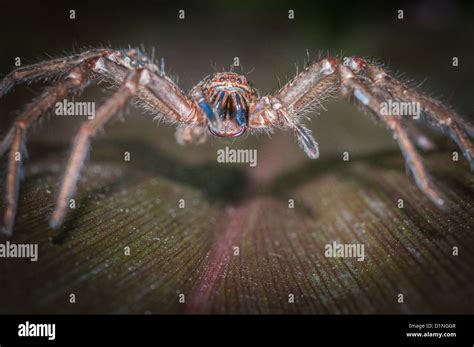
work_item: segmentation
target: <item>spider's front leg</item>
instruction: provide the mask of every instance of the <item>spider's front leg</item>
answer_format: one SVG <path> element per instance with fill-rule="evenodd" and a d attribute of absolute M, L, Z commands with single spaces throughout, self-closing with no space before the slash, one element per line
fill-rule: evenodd
<path fill-rule="evenodd" d="M 134 70 L 129 70 L 110 60 L 99 58 L 95 63 L 94 71 L 120 83 L 120 87 L 97 111 L 95 118 L 84 123 L 81 127 L 74 141 L 73 149 L 64 174 L 56 201 L 56 207 L 50 220 L 50 227 L 55 228 L 59 227 L 65 216 L 68 204 L 76 189 L 78 179 L 90 146 L 90 140 L 114 115 L 119 110 L 124 107 L 131 98 L 135 97 L 143 102 L 148 103 L 164 114 L 169 118 L 182 123 L 201 126 L 205 119 L 203 112 L 184 95 L 175 84 L 163 76 L 159 76 L 149 69 L 141 67 Z"/>
<path fill-rule="evenodd" d="M 295 132 L 300 145 L 305 152 L 311 159 L 315 159 L 319 157 L 319 150 L 318 145 L 311 133 L 301 122 L 302 118 L 309 114 L 314 112 L 316 107 L 321 106 L 321 102 L 333 95 L 337 88 L 337 78 L 335 74 L 335 67 L 333 59 L 324 59 L 311 65 L 289 82 L 279 91 L 273 96 L 267 96 L 263 97 L 250 109 L 249 122 L 250 129 L 266 129 L 273 126 L 284 128 L 289 128 Z"/>
<path fill-rule="evenodd" d="M 301 116 L 313 111 L 315 105 L 317 106 L 335 91 L 340 90 L 343 96 L 348 96 L 350 100 L 355 102 L 364 109 L 369 111 L 392 132 L 402 151 L 409 169 L 413 175 L 418 186 L 428 197 L 438 205 L 444 205 L 444 200 L 429 178 L 421 159 L 412 142 L 425 149 L 432 148 L 431 142 L 418 131 L 417 127 L 398 116 L 384 115 L 381 111 L 383 103 L 391 100 L 398 101 L 419 102 L 423 118 L 436 127 L 440 128 L 449 134 L 461 149 L 473 168 L 474 164 L 474 151 L 472 142 L 469 137 L 469 129 L 461 119 L 437 101 L 427 98 L 404 85 L 387 74 L 382 69 L 360 58 L 350 58 L 346 66 L 336 59 L 326 58 L 311 65 L 289 82 L 273 96 L 264 97 L 252 108 L 249 120 L 249 126 L 258 129 L 264 129 L 271 126 L 288 127 L 294 130 L 297 135 L 301 145 L 310 158 L 317 158 L 317 145 L 309 131 L 300 124 Z"/>
<path fill-rule="evenodd" d="M 68 202 L 74 193 L 81 169 L 88 152 L 90 139 L 113 115 L 117 110 L 123 107 L 130 98 L 134 96 L 148 109 L 174 122 L 195 126 L 204 125 L 206 117 L 200 108 L 189 98 L 160 70 L 150 61 L 133 50 L 123 51 L 101 50 L 85 52 L 75 56 L 55 60 L 15 70 L 0 81 L 0 96 L 16 83 L 43 78 L 60 77 L 57 82 L 30 105 L 26 109 L 16 121 L 13 126 L 0 143 L 0 156 L 9 150 L 3 219 L 3 223 L 0 232 L 9 237 L 12 233 L 17 208 L 21 168 L 25 154 L 26 131 L 34 123 L 59 100 L 77 90 L 81 90 L 92 76 L 100 75 L 122 87 L 98 110 L 95 118 L 84 124 L 76 138 L 73 151 L 66 170 L 57 199 L 57 206 L 50 221 L 51 227 L 58 227 L 63 220 Z"/>

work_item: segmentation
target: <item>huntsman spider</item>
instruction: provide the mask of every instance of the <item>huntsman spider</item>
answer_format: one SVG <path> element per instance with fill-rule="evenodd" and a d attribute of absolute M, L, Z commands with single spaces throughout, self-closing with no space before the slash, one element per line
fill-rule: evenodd
<path fill-rule="evenodd" d="M 309 130 L 302 124 L 302 120 L 319 104 L 329 96 L 338 95 L 346 98 L 371 114 L 388 129 L 392 132 L 404 156 L 407 166 L 418 186 L 436 205 L 443 206 L 445 201 L 427 173 L 416 147 L 424 149 L 430 147 L 430 141 L 420 132 L 419 125 L 404 115 L 382 114 L 381 105 L 387 102 L 416 103 L 420 106 L 420 120 L 442 131 L 451 137 L 461 150 L 469 162 L 472 171 L 474 167 L 474 152 L 471 128 L 456 114 L 443 104 L 412 89 L 390 75 L 383 68 L 364 59 L 353 57 L 343 59 L 325 58 L 309 65 L 273 95 L 260 96 L 244 76 L 233 72 L 219 72 L 205 78 L 186 94 L 166 75 L 164 69 L 137 49 L 114 50 L 110 49 L 94 49 L 71 56 L 19 68 L 7 75 L 0 83 L 0 96 L 4 95 L 17 83 L 44 80 L 52 82 L 51 86 L 22 112 L 0 143 L 0 156 L 9 151 L 6 178 L 6 196 L 3 214 L 3 232 L 7 237 L 12 234 L 18 203 L 20 174 L 25 152 L 26 135 L 29 128 L 59 101 L 68 96 L 80 93 L 89 82 L 104 79 L 118 87 L 114 94 L 98 108 L 95 118 L 85 121 L 76 135 L 71 153 L 57 194 L 55 208 L 49 222 L 52 228 L 58 228 L 64 219 L 69 201 L 74 195 L 81 169 L 88 154 L 91 140 L 110 119 L 132 99 L 140 103 L 148 110 L 177 125 L 177 138 L 180 143 L 201 142 L 209 135 L 221 137 L 236 137 L 248 132 L 269 131 L 273 127 L 293 130 L 300 145 L 310 159 L 316 159 L 319 155 L 318 145 Z"/>

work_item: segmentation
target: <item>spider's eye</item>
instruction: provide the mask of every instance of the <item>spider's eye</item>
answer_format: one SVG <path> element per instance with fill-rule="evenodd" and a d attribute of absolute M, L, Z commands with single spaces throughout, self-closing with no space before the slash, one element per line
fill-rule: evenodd
<path fill-rule="evenodd" d="M 237 82 L 238 84 L 242 84 L 242 80 L 239 78 L 238 77 Z"/>
<path fill-rule="evenodd" d="M 220 77 L 219 81 L 222 82 L 226 81 L 225 80 L 225 78 L 224 77 Z"/>

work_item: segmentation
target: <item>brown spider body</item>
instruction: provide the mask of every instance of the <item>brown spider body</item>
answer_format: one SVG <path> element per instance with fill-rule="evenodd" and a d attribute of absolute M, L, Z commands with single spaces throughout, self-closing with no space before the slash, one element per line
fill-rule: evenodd
<path fill-rule="evenodd" d="M 211 78 L 207 78 L 196 87 L 201 89 L 205 97 L 199 104 L 212 117 L 218 117 L 220 123 L 220 129 L 216 129 L 210 123 L 208 126 L 210 133 L 215 136 L 222 137 L 237 137 L 242 135 L 247 130 L 249 112 L 258 98 L 258 92 L 250 85 L 245 76 L 230 72 L 215 73 Z"/>
<path fill-rule="evenodd" d="M 74 93 L 80 92 L 91 80 L 104 79 L 120 87 L 96 112 L 95 118 L 84 122 L 75 138 L 73 148 L 57 196 L 55 209 L 50 220 L 50 226 L 55 229 L 62 223 L 70 200 L 74 194 L 79 176 L 90 148 L 90 141 L 108 121 L 132 99 L 139 101 L 146 109 L 171 122 L 179 124 L 177 135 L 178 143 L 201 142 L 208 132 L 215 136 L 232 137 L 241 136 L 247 129 L 253 132 L 270 131 L 274 128 L 289 129 L 295 134 L 301 147 L 310 158 L 315 159 L 319 156 L 318 145 L 311 133 L 302 123 L 303 119 L 313 113 L 322 102 L 330 96 L 340 95 L 372 115 L 392 133 L 402 152 L 409 170 L 419 188 L 438 206 L 445 205 L 443 195 L 433 183 L 416 148 L 427 149 L 432 145 L 414 120 L 399 114 L 384 114 L 382 105 L 389 103 L 418 103 L 420 113 L 417 119 L 450 136 L 458 146 L 474 170 L 474 148 L 472 140 L 472 128 L 454 112 L 439 102 L 410 88 L 388 74 L 383 68 L 363 59 L 352 57 L 345 58 L 341 61 L 334 58 L 325 58 L 311 64 L 274 94 L 261 97 L 244 76 L 231 72 L 218 73 L 202 81 L 186 95 L 165 73 L 163 64 L 159 67 L 137 49 L 120 50 L 98 49 L 83 52 L 79 54 L 20 68 L 7 75 L 0 83 L 0 97 L 6 93 L 16 84 L 40 79 L 54 81 L 53 86 L 41 95 L 22 112 L 0 143 L 0 157 L 8 152 L 5 201 L 2 232 L 8 236 L 12 234 L 19 194 L 20 175 L 25 154 L 26 135 L 30 127 L 59 101 Z"/>

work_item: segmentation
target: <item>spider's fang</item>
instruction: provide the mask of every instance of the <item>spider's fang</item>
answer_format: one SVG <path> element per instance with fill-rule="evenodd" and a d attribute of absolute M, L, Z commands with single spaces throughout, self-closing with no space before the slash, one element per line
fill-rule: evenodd
<path fill-rule="evenodd" d="M 244 110 L 242 106 L 242 103 L 241 98 L 238 94 L 234 93 L 233 95 L 234 103 L 236 111 L 236 121 L 241 127 L 246 125 L 247 120 L 246 119 Z"/>
<path fill-rule="evenodd" d="M 218 95 L 216 104 L 214 106 L 214 114 L 219 115 L 221 111 L 223 103 L 224 98 L 226 94 L 225 92 L 220 92 Z"/>
<path fill-rule="evenodd" d="M 203 109 L 206 115 L 211 126 L 218 131 L 220 131 L 221 127 L 221 122 L 219 118 L 213 111 L 207 102 L 203 99 L 202 98 L 199 102 L 200 107 Z"/>

